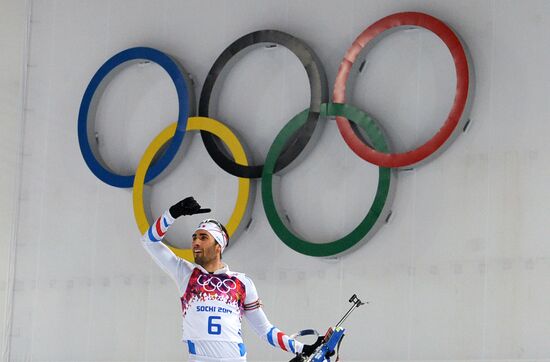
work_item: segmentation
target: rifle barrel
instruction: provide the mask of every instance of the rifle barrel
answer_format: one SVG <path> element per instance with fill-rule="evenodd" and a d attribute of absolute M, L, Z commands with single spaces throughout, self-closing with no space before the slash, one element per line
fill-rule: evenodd
<path fill-rule="evenodd" d="M 352 312 L 353 310 L 363 304 L 364 304 L 361 300 L 357 298 L 355 294 L 350 298 L 350 302 L 354 303 L 353 304 L 351 307 L 341 319 L 337 324 L 335 327 L 335 329 L 339 327 Z"/>

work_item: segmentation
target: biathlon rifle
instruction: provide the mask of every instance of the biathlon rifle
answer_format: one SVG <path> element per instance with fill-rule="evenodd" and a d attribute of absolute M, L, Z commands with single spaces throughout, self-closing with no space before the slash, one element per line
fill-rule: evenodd
<path fill-rule="evenodd" d="M 329 328 L 325 334 L 321 343 L 315 350 L 315 351 L 308 356 L 300 354 L 290 361 L 293 362 L 330 362 L 330 357 L 336 353 L 336 361 L 338 361 L 338 355 L 337 353 L 341 342 L 344 336 L 345 329 L 341 327 L 343 323 L 352 312 L 355 309 L 364 304 L 354 293 L 348 302 L 353 303 L 351 307 L 339 321 L 334 328 Z"/>

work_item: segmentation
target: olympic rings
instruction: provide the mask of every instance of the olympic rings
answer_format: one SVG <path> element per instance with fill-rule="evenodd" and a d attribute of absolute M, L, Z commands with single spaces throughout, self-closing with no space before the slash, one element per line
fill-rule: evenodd
<path fill-rule="evenodd" d="M 133 186 L 133 204 L 135 220 L 139 229 L 142 234 L 146 232 L 150 225 L 145 211 L 143 193 L 145 175 L 153 159 L 158 152 L 165 144 L 171 140 L 176 130 L 176 123 L 173 123 L 162 131 L 151 143 L 147 148 L 139 163 L 137 168 Z M 244 149 L 237 138 L 228 127 L 213 119 L 204 117 L 192 117 L 188 119 L 187 127 L 187 131 L 200 130 L 204 130 L 213 133 L 225 142 L 236 161 L 247 166 L 248 163 Z M 250 179 L 238 178 L 238 194 L 234 209 L 226 225 L 226 228 L 230 237 L 237 231 L 246 213 L 249 202 L 250 186 Z M 191 249 L 180 249 L 170 246 L 168 241 L 163 239 L 175 254 L 185 259 L 192 261 L 193 257 Z"/>
<path fill-rule="evenodd" d="M 217 59 L 210 70 L 205 81 L 201 94 L 199 104 L 199 116 L 209 116 L 210 100 L 215 83 L 226 64 L 236 55 L 244 49 L 262 43 L 274 43 L 282 45 L 295 54 L 306 70 L 310 84 L 311 94 L 307 121 L 293 139 L 289 140 L 278 161 L 275 170 L 278 171 L 289 165 L 303 151 L 314 132 L 319 116 L 321 103 L 328 103 L 328 87 L 325 72 L 320 61 L 314 51 L 302 41 L 286 33 L 274 30 L 263 30 L 250 33 L 236 40 L 225 49 Z M 238 177 L 257 178 L 261 177 L 263 166 L 249 166 L 241 165 L 228 158 L 211 134 L 200 131 L 203 142 L 208 152 L 213 159 L 222 169 L 231 174 Z"/>
<path fill-rule="evenodd" d="M 272 229 L 287 246 L 302 254 L 313 256 L 330 256 L 339 254 L 356 246 L 360 240 L 367 241 L 366 236 L 373 233 L 385 219 L 379 216 L 388 212 L 392 199 L 393 174 L 391 169 L 379 167 L 379 179 L 375 198 L 368 213 L 358 226 L 351 232 L 339 240 L 320 244 L 308 242 L 294 235 L 284 224 L 277 212 L 274 201 L 272 187 L 272 182 L 276 160 L 281 152 L 287 139 L 291 137 L 305 123 L 306 110 L 293 117 L 278 134 L 268 152 L 262 178 L 262 198 L 265 212 Z M 389 151 L 387 143 L 381 130 L 374 120 L 366 114 L 352 106 L 345 104 L 329 104 L 322 108 L 321 116 L 344 116 L 353 120 L 365 131 L 376 149 L 383 151 Z"/>
<path fill-rule="evenodd" d="M 423 145 L 414 150 L 398 154 L 384 153 L 373 149 L 363 142 L 346 119 L 341 117 L 336 117 L 339 130 L 348 146 L 361 158 L 376 165 L 387 167 L 409 167 L 418 164 L 436 152 L 442 145 L 451 140 L 452 135 L 457 136 L 458 125 L 466 122 L 471 101 L 473 73 L 470 69 L 466 50 L 457 35 L 445 24 L 439 20 L 426 14 L 413 12 L 406 12 L 390 15 L 376 22 L 363 31 L 355 40 L 346 53 L 339 68 L 334 85 L 333 102 L 338 103 L 346 103 L 346 82 L 355 61 L 363 50 L 368 51 L 377 37 L 404 26 L 412 26 L 426 28 L 438 36 L 445 44 L 451 53 L 455 64 L 457 81 L 454 103 L 444 124 L 436 134 Z"/>
<path fill-rule="evenodd" d="M 78 119 L 78 135 L 80 148 L 84 159 L 90 169 L 100 180 L 112 186 L 125 188 L 133 186 L 134 176 L 126 176 L 118 175 L 108 169 L 98 152 L 90 145 L 88 131 L 88 117 L 93 98 L 101 83 L 110 72 L 119 65 L 133 60 L 144 59 L 152 61 L 158 64 L 168 73 L 176 88 L 179 104 L 177 127 L 172 141 L 165 152 L 152 166 L 146 177 L 146 182 L 152 180 L 166 168 L 175 156 L 182 142 L 190 109 L 194 109 L 194 97 L 192 92 L 187 92 L 190 82 L 186 71 L 170 57 L 156 49 L 143 47 L 136 47 L 119 52 L 104 63 L 92 78 L 85 91 L 80 107 Z"/>
<path fill-rule="evenodd" d="M 145 233 L 149 226 L 144 204 L 144 184 L 152 180 L 164 170 L 176 155 L 186 131 L 199 131 L 209 154 L 218 165 L 227 172 L 238 177 L 238 193 L 234 208 L 227 225 L 228 232 L 231 237 L 240 227 L 249 206 L 251 178 L 262 178 L 261 190 L 265 213 L 273 230 L 284 243 L 299 253 L 312 256 L 332 256 L 351 250 L 370 237 L 388 216 L 393 197 L 395 171 L 390 168 L 413 166 L 434 157 L 457 136 L 457 129 L 467 118 L 473 95 L 473 71 L 466 48 L 455 33 L 440 20 L 422 13 L 406 12 L 391 15 L 372 24 L 359 35 L 344 57 L 335 81 L 332 104 L 328 102 L 327 80 L 321 63 L 313 51 L 303 41 L 277 30 L 263 30 L 250 33 L 230 44 L 217 59 L 209 72 L 201 93 L 199 112 L 203 117 L 189 117 L 190 109 L 194 109 L 194 96 L 187 73 L 169 56 L 155 49 L 142 47 L 127 49 L 112 57 L 99 68 L 88 85 L 82 99 L 78 119 L 78 135 L 81 152 L 90 170 L 101 180 L 116 187 L 133 187 L 133 205 L 136 222 L 141 233 Z M 346 103 L 346 82 L 358 56 L 373 46 L 375 39 L 392 31 L 411 26 L 424 28 L 434 33 L 446 44 L 454 60 L 457 78 L 455 98 L 447 119 L 435 136 L 417 149 L 402 153 L 391 153 L 386 139 L 377 122 L 362 111 Z M 379 177 L 375 198 L 366 216 L 355 229 L 340 239 L 322 244 L 316 244 L 299 238 L 283 223 L 276 210 L 272 187 L 273 175 L 291 163 L 304 149 L 317 127 L 322 127 L 324 122 L 317 124 L 320 116 L 335 116 L 339 130 L 348 146 L 364 160 L 379 166 Z M 215 83 L 225 66 L 246 48 L 265 42 L 283 45 L 297 56 L 306 70 L 310 83 L 311 95 L 309 108 L 294 116 L 281 130 L 270 147 L 264 165 L 250 166 L 242 145 L 229 128 L 218 121 L 207 117 Z M 94 95 L 107 75 L 120 64 L 136 59 L 146 59 L 161 65 L 175 83 L 179 104 L 178 120 L 155 137 L 141 158 L 134 177 L 117 175 L 110 171 L 90 144 L 87 133 L 94 127 L 88 125 L 88 115 Z M 193 259 L 191 250 L 169 247 L 179 256 L 189 260 Z M 202 286 L 210 289 L 230 286 L 211 279 Z M 353 120 L 366 134 L 367 140 L 363 141 L 362 136 L 347 119 Z M 167 146 L 165 152 L 153 163 L 154 156 Z M 231 156 L 219 145 L 220 140 L 226 144 Z"/>
<path fill-rule="evenodd" d="M 237 285 L 235 281 L 230 278 L 224 278 L 223 280 L 216 276 L 208 276 L 201 274 L 197 279 L 197 283 L 202 286 L 205 291 L 210 292 L 216 290 L 222 293 L 227 293 L 232 290 L 236 289 Z M 207 280 L 201 282 L 201 278 L 207 278 Z M 228 285 L 227 282 L 231 282 Z M 216 282 L 213 281 L 216 280 Z"/>

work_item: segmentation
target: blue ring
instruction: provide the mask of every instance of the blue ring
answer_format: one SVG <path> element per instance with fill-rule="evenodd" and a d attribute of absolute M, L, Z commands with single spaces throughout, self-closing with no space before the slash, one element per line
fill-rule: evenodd
<path fill-rule="evenodd" d="M 135 175 L 125 176 L 116 174 L 109 170 L 100 163 L 93 152 L 89 142 L 87 128 L 89 108 L 94 95 L 103 79 L 116 67 L 125 62 L 138 59 L 145 59 L 156 63 L 166 71 L 175 85 L 179 104 L 177 125 L 175 134 L 165 152 L 149 169 L 145 178 L 145 182 L 149 182 L 161 173 L 169 164 L 175 156 L 182 142 L 185 133 L 189 111 L 189 100 L 188 91 L 184 76 L 177 63 L 167 55 L 156 49 L 145 47 L 136 47 L 121 51 L 106 61 L 93 76 L 84 93 L 80 107 L 78 119 L 78 134 L 80 149 L 86 163 L 92 172 L 102 181 L 115 187 L 128 188 L 132 187 Z"/>

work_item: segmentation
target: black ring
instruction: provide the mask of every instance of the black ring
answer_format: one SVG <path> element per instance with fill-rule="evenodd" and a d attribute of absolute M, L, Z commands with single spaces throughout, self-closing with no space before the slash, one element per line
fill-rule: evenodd
<path fill-rule="evenodd" d="M 201 92 L 199 104 L 199 116 L 209 117 L 211 95 L 216 81 L 226 64 L 238 53 L 245 48 L 262 43 L 275 43 L 283 46 L 292 52 L 300 61 L 306 70 L 310 85 L 311 93 L 309 111 L 307 121 L 291 140 L 286 144 L 281 156 L 276 163 L 275 172 L 279 171 L 289 165 L 302 152 L 313 135 L 320 113 L 321 104 L 328 102 L 328 87 L 326 75 L 320 60 L 311 48 L 299 39 L 281 31 L 273 30 L 260 30 L 245 35 L 235 41 L 225 49 L 215 61 L 207 76 Z M 248 178 L 261 178 L 264 165 L 257 165 L 247 166 L 236 163 L 228 156 L 217 137 L 206 131 L 201 131 L 202 140 L 209 154 L 219 167 L 234 176 Z"/>

